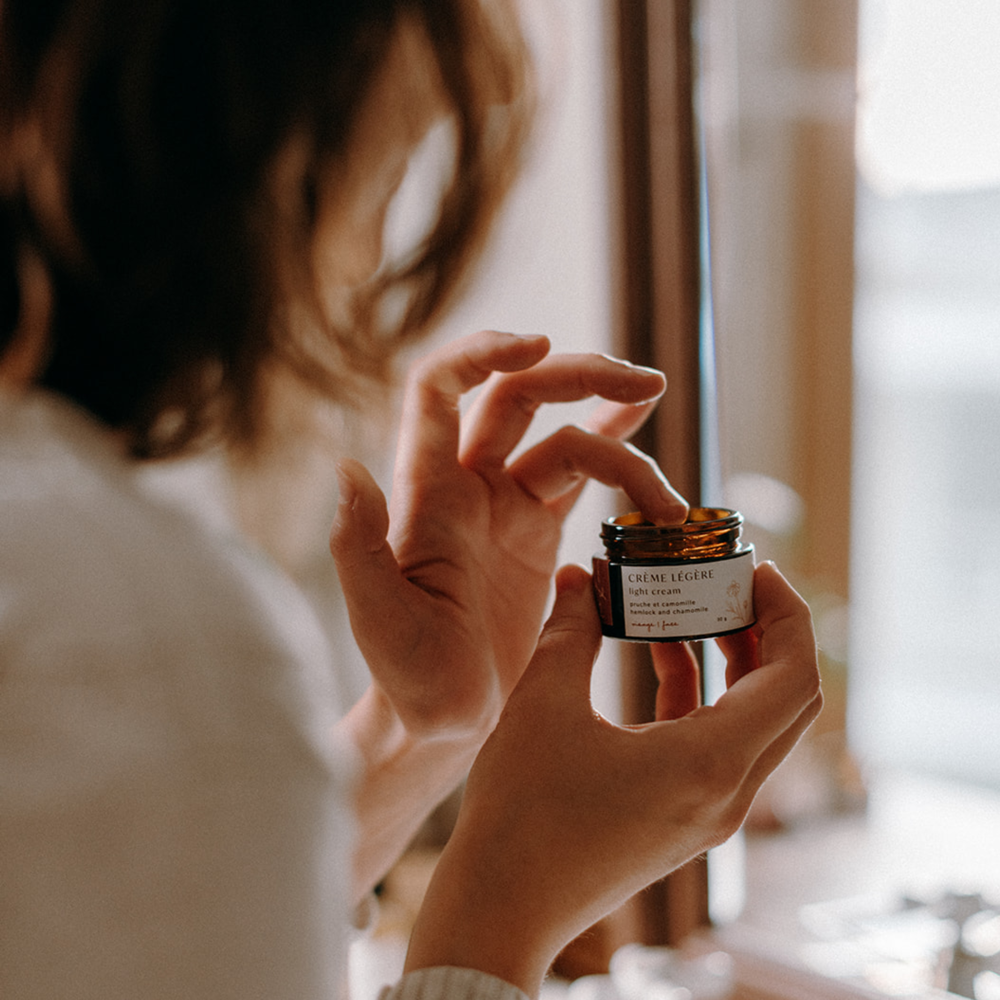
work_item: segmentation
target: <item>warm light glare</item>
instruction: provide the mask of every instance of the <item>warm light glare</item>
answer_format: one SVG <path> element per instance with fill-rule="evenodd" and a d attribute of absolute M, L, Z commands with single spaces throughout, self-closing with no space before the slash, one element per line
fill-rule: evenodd
<path fill-rule="evenodd" d="M 864 0 L 859 72 L 858 163 L 863 176 L 876 190 L 888 194 L 916 191 L 976 189 L 1000 184 L 1000 2 L 994 0 Z"/>

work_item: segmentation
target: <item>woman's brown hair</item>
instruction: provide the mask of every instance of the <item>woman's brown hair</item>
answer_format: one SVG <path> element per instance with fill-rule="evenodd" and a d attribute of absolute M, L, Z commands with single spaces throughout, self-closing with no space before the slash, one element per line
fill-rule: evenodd
<path fill-rule="evenodd" d="M 397 348 L 423 331 L 453 294 L 514 174 L 529 115 L 530 91 L 524 47 L 511 10 L 498 0 L 47 0 L 3 0 L 0 9 L 0 296 L 0 354 L 10 345 L 17 323 L 17 260 L 28 251 L 45 265 L 52 305 L 39 384 L 74 401 L 111 427 L 125 432 L 134 456 L 173 455 L 216 437 L 249 447 L 258 436 L 266 375 L 273 365 L 285 366 L 332 398 L 351 403 L 386 376 Z M 354 303 L 349 317 L 330 315 L 310 255 L 321 188 L 344 156 L 356 116 L 404 21 L 420 31 L 455 129 L 454 167 L 428 234 L 407 258 L 390 264 Z M 304 153 L 292 206 L 273 195 L 277 158 L 295 136 L 303 140 Z M 309 314 L 311 333 L 302 333 L 301 304 Z"/>

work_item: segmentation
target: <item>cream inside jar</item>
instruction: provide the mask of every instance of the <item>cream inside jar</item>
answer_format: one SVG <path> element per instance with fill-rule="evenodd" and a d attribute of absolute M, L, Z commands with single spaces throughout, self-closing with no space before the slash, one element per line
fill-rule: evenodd
<path fill-rule="evenodd" d="M 645 521 L 638 512 L 603 520 L 601 534 L 606 552 L 593 557 L 593 580 L 604 636 L 636 641 L 676 641 L 714 637 L 740 631 L 754 623 L 753 600 L 754 546 L 741 543 L 742 514 L 725 508 L 695 507 L 682 524 L 662 526 Z"/>

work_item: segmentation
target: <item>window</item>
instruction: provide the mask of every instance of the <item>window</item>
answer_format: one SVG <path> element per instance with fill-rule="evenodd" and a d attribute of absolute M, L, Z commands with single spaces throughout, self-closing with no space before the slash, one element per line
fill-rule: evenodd
<path fill-rule="evenodd" d="M 857 420 L 851 722 L 856 746 L 871 760 L 1000 787 L 1000 656 L 994 636 L 1000 615 L 1000 540 L 990 528 L 1000 516 L 1000 61 L 1000 6 L 973 0 L 948 5 L 880 0 L 863 0 L 859 134 L 858 284 L 855 337 Z"/>
<path fill-rule="evenodd" d="M 1000 505 L 1000 125 L 1000 8 L 994 2 L 942 4 L 920 0 L 760 0 L 700 0 L 705 63 L 701 86 L 708 138 L 724 469 L 731 500 L 751 514 L 760 549 L 775 555 L 814 605 L 831 711 L 766 795 L 773 831 L 748 836 L 747 905 L 739 927 L 750 952 L 766 949 L 834 977 L 899 994 L 926 996 L 935 987 L 983 1000 L 1000 995 L 1000 957 L 955 948 L 965 912 L 995 901 L 1000 879 L 997 833 L 1000 828 L 1000 678 L 991 635 L 1000 610 L 1000 553 L 989 526 Z M 916 904 L 928 900 L 946 925 Z M 847 754 L 836 730 L 847 722 Z M 856 163 L 851 132 L 857 106 Z"/>

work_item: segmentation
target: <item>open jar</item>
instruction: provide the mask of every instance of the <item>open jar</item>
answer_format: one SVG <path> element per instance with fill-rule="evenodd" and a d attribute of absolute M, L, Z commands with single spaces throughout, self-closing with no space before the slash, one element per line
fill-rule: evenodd
<path fill-rule="evenodd" d="M 661 526 L 645 521 L 638 512 L 603 520 L 601 534 L 606 551 L 593 557 L 593 580 L 604 636 L 637 641 L 675 641 L 707 638 L 733 633 L 754 624 L 753 600 L 754 546 L 740 542 L 742 515 L 729 509 L 695 507 L 682 524 Z"/>

